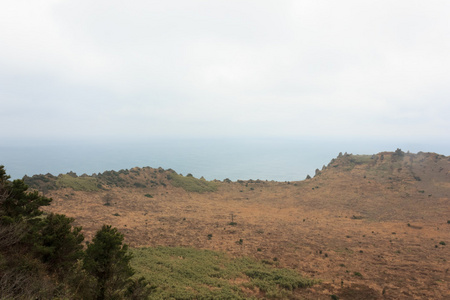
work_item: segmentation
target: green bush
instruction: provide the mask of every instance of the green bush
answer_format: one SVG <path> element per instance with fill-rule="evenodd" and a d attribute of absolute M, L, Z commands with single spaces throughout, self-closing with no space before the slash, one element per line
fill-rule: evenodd
<path fill-rule="evenodd" d="M 205 192 L 213 192 L 217 190 L 217 184 L 214 182 L 198 179 L 192 176 L 188 176 L 184 177 L 184 176 L 174 173 L 170 175 L 170 181 L 173 186 L 183 188 L 185 191 L 190 192 L 202 193 Z"/>
<path fill-rule="evenodd" d="M 359 272 L 354 272 L 354 276 L 358 277 L 362 277 L 362 274 Z"/>
<path fill-rule="evenodd" d="M 147 185 L 137 182 L 133 183 L 134 186 L 138 188 L 145 188 L 146 186 Z"/>

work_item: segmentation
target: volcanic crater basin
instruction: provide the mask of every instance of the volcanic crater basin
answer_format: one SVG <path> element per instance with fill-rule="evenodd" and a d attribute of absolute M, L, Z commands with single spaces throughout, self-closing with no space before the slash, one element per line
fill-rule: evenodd
<path fill-rule="evenodd" d="M 311 288 L 295 290 L 294 296 L 300 299 L 330 299 L 330 295 L 336 295 L 341 299 L 450 299 L 450 293 L 450 220 L 450 158 L 433 153 L 405 154 L 397 158 L 395 152 L 386 152 L 371 156 L 340 155 L 313 178 L 295 182 L 281 182 L 254 180 L 231 182 L 227 180 L 212 182 L 214 191 L 194 192 L 171 182 L 174 171 L 149 168 L 136 168 L 120 173 L 119 186 L 103 181 L 101 176 L 92 176 L 102 184 L 97 190 L 85 191 L 62 186 L 45 190 L 46 195 L 53 198 L 53 202 L 46 210 L 75 218 L 75 225 L 81 225 L 88 241 L 103 224 L 111 224 L 124 233 L 126 242 L 132 247 L 149 246 L 179 246 L 222 251 L 235 256 L 248 256 L 267 261 L 279 266 L 294 269 L 308 277 L 323 280 Z"/>

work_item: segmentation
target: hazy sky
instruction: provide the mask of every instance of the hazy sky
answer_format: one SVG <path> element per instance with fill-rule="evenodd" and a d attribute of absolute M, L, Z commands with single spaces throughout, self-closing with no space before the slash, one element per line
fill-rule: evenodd
<path fill-rule="evenodd" d="M 450 1 L 397 0 L 393 1 L 260 1 L 206 1 L 30 0 L 0 0 L 0 137 L 76 138 L 177 136 L 214 137 L 242 136 L 333 137 L 358 138 L 364 136 L 395 139 L 400 136 L 410 139 L 450 139 Z"/>

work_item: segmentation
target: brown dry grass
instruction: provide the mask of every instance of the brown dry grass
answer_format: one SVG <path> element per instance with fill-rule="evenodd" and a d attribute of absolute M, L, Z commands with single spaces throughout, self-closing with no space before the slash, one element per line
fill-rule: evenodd
<path fill-rule="evenodd" d="M 49 210 L 76 218 L 76 225 L 82 225 L 88 240 L 104 224 L 110 224 L 120 229 L 130 246 L 184 246 L 223 251 L 236 255 L 245 255 L 276 262 L 280 266 L 293 268 L 310 277 L 322 279 L 323 283 L 308 289 L 298 291 L 298 296 L 310 299 L 330 299 L 331 293 L 345 299 L 450 299 L 450 265 L 450 224 L 446 224 L 450 217 L 450 163 L 447 157 L 437 158 L 429 154 L 411 158 L 407 155 L 401 162 L 401 167 L 387 168 L 378 159 L 370 168 L 365 164 L 353 166 L 351 170 L 345 164 L 346 172 L 342 168 L 342 160 L 338 159 L 319 175 L 310 180 L 289 183 L 271 182 L 220 183 L 217 192 L 200 194 L 188 192 L 170 185 L 147 188 L 112 188 L 96 192 L 85 192 L 61 189 L 49 194 L 54 200 Z M 112 206 L 104 206 L 106 194 L 110 197 Z M 237 225 L 229 225 L 232 216 Z M 445 241 L 448 245 L 439 245 L 439 241 Z M 388 159 L 390 154 L 385 152 L 384 159 Z M 153 198 L 144 197 L 148 192 Z M 420 176 L 421 180 L 415 180 L 414 176 Z"/>

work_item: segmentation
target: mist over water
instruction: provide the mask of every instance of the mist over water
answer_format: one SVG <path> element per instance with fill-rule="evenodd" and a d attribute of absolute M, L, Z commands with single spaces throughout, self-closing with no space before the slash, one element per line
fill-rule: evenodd
<path fill-rule="evenodd" d="M 311 139 L 164 139 L 160 138 L 137 141 L 99 141 L 69 142 L 55 141 L 36 143 L 20 143 L 10 142 L 0 145 L 0 164 L 5 165 L 7 173 L 14 179 L 29 175 L 51 173 L 55 175 L 72 171 L 79 175 L 103 172 L 107 170 L 117 170 L 148 166 L 156 168 L 172 169 L 184 175 L 191 173 L 196 177 L 204 177 L 209 180 L 216 179 L 222 180 L 228 178 L 232 180 L 243 179 L 254 179 L 284 181 L 302 180 L 308 175 L 314 175 L 315 169 L 327 164 L 341 152 L 357 154 L 372 154 L 384 151 L 393 151 L 397 148 L 413 152 L 424 151 L 449 155 L 450 144 L 440 143 L 421 143 L 365 141 L 357 140 L 337 141 L 323 141 Z"/>

